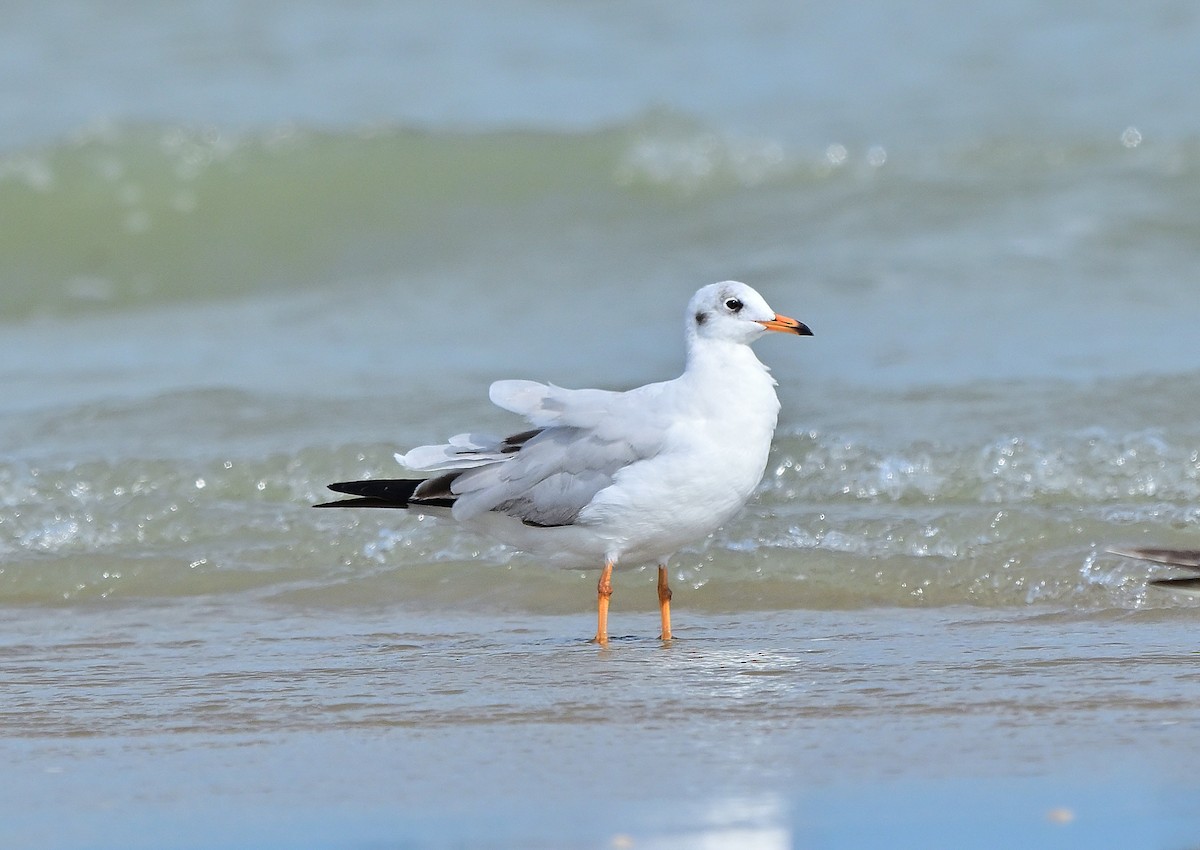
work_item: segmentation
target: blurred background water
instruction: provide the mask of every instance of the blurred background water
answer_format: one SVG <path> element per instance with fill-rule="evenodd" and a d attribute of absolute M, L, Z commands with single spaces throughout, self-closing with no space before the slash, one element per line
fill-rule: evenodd
<path fill-rule="evenodd" d="M 700 284 L 741 278 L 817 332 L 813 340 L 766 340 L 757 347 L 779 380 L 784 412 L 764 486 L 742 517 L 675 559 L 677 628 L 699 637 L 732 622 L 754 646 L 764 612 L 785 612 L 799 635 L 823 612 L 874 612 L 882 635 L 905 631 L 909 609 L 950 620 L 1049 618 L 1065 631 L 1134 616 L 1129 644 L 1169 645 L 1195 614 L 1192 600 L 1145 588 L 1154 569 L 1107 553 L 1117 543 L 1195 544 L 1200 516 L 1200 374 L 1191 340 L 1200 239 L 1200 9 L 1189 3 L 748 3 L 702 10 L 683 3 L 88 2 L 13 2 L 0 22 L 0 531 L 0 595 L 9 677 L 31 702 L 6 716 L 11 740 L 79 733 L 67 715 L 50 723 L 27 706 L 120 686 L 136 662 L 154 683 L 182 662 L 171 652 L 141 656 L 144 645 L 175 646 L 180 623 L 219 611 L 204 647 L 240 636 L 244 620 L 291 632 L 299 611 L 367 635 L 417 618 L 433 647 L 441 617 L 487 634 L 518 618 L 586 636 L 594 574 L 546 571 L 528 559 L 416 517 L 310 512 L 328 480 L 396 473 L 391 452 L 472 426 L 500 432 L 522 426 L 486 403 L 486 384 L 508 376 L 615 389 L 672 376 L 682 364 L 682 306 Z M 38 670 L 70 669 L 73 648 L 128 631 L 101 674 L 62 696 Z M 619 577 L 614 626 L 653 631 L 651 575 Z M 531 660 L 505 644 L 463 651 L 462 688 L 480 665 Z M 287 667 L 293 644 L 252 643 L 238 658 L 245 669 Z M 1176 692 L 1164 712 L 1197 694 L 1192 654 L 1166 662 Z M 208 743 L 247 731 L 235 716 L 216 713 Z M 65 613 L 89 633 L 42 645 Z M 344 731 L 360 721 L 325 704 L 323 724 Z M 912 713 L 945 712 L 954 701 L 931 694 Z M 305 678 L 320 705 L 324 679 Z"/>

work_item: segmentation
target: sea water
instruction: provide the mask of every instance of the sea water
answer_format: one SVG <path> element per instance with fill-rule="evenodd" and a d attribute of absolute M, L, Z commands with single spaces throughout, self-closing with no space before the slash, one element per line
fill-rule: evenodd
<path fill-rule="evenodd" d="M 389 846 L 867 846 L 946 834 L 957 847 L 1077 841 L 1078 846 L 1187 846 L 1200 826 L 1179 790 L 1195 790 L 1196 601 L 1146 586 L 1169 571 L 1109 553 L 1134 544 L 1195 546 L 1200 538 L 1200 372 L 1192 339 L 1200 234 L 1200 16 L 1185 4 L 750 4 L 701 10 L 687 4 L 124 3 L 80 3 L 11 3 L 0 36 L 0 648 L 5 844 L 42 847 Z M 674 376 L 682 366 L 683 305 L 700 284 L 743 279 L 816 336 L 764 339 L 755 347 L 778 381 L 783 410 L 765 480 L 741 516 L 672 559 L 676 642 L 659 644 L 652 569 L 617 573 L 609 649 L 593 647 L 595 570 L 556 570 L 420 513 L 311 511 L 329 481 L 403 474 L 392 453 L 464 430 L 521 431 L 522 421 L 487 404 L 487 384 L 507 377 L 619 389 Z"/>

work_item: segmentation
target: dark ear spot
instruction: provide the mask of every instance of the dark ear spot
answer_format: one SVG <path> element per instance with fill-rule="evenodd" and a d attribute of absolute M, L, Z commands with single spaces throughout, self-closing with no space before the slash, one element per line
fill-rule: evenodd
<path fill-rule="evenodd" d="M 708 318 L 708 314 L 706 312 L 700 311 L 695 314 L 695 319 L 697 326 L 701 326 L 706 322 Z"/>

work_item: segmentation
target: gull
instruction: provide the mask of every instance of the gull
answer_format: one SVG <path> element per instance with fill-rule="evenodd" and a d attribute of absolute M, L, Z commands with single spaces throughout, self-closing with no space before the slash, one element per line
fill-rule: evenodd
<path fill-rule="evenodd" d="M 658 565 L 657 589 L 664 642 L 672 639 L 667 561 L 681 547 L 710 534 L 739 512 L 762 479 L 780 408 L 774 379 L 749 346 L 769 330 L 811 337 L 812 331 L 802 322 L 777 314 L 753 288 L 738 281 L 725 281 L 700 288 L 686 309 L 686 367 L 679 377 L 622 392 L 597 389 L 570 389 L 524 380 L 502 380 L 491 384 L 489 396 L 494 405 L 524 417 L 532 427 L 502 438 L 467 432 L 450 438 L 446 444 L 417 447 L 395 457 L 401 464 L 428 477 L 333 483 L 328 489 L 354 497 L 315 507 L 415 508 L 430 514 L 441 513 L 515 548 L 562 566 L 603 565 L 597 587 L 597 630 L 593 642 L 608 643 L 607 621 L 614 566 Z"/>
<path fill-rule="evenodd" d="M 1109 552 L 1117 555 L 1191 570 L 1200 574 L 1200 550 L 1184 550 L 1180 549 L 1135 547 L 1133 548 L 1109 548 Z M 1150 580 L 1148 585 L 1189 594 L 1200 595 L 1200 575 Z"/>

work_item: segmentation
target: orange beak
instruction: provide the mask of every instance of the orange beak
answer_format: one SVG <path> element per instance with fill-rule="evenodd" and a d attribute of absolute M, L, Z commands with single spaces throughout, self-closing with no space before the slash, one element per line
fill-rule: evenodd
<path fill-rule="evenodd" d="M 788 317 L 776 314 L 773 319 L 760 322 L 767 330 L 790 333 L 803 336 L 812 336 L 813 332 L 804 323 Z"/>

